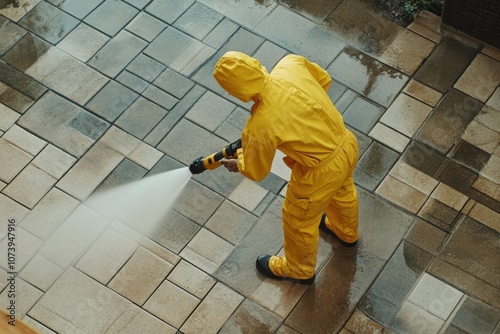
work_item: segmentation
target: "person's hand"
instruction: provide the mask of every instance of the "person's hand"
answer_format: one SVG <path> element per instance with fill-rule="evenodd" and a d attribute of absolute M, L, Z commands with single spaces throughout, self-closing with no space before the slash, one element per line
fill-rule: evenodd
<path fill-rule="evenodd" d="M 220 161 L 221 164 L 224 165 L 229 172 L 239 172 L 238 168 L 237 159 L 232 159 L 222 158 Z"/>

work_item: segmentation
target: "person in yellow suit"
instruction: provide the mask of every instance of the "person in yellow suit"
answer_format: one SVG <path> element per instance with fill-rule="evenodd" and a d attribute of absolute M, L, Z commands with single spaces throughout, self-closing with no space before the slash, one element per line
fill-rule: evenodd
<path fill-rule="evenodd" d="M 213 74 L 218 83 L 231 95 L 245 102 L 253 101 L 250 115 L 242 132 L 242 146 L 235 159 L 224 159 L 220 161 L 229 171 L 239 172 L 251 180 L 260 181 L 268 175 L 277 149 L 286 154 L 284 161 L 292 170 L 282 209 L 282 225 L 284 237 L 284 256 L 260 255 L 256 261 L 256 267 L 263 275 L 276 279 L 288 279 L 308 285 L 314 281 L 320 228 L 336 236 L 345 246 L 355 246 L 358 240 L 358 200 L 353 175 L 358 158 L 358 147 L 356 137 L 345 126 L 342 117 L 326 93 L 332 82 L 330 75 L 318 65 L 299 55 L 288 55 L 282 58 L 270 72 L 256 59 L 238 51 L 229 51 L 222 56 L 215 65 Z"/>

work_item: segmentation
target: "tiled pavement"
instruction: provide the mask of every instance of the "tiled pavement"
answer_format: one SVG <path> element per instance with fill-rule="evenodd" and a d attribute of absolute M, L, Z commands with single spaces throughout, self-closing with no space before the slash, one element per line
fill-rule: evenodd
<path fill-rule="evenodd" d="M 0 303 L 5 309 L 12 299 L 8 292 L 15 289 L 16 316 L 44 333 L 475 333 L 500 333 L 500 52 L 440 24 L 439 18 L 423 11 L 406 30 L 381 17 L 368 0 L 305 1 L 171 0 L 0 0 L 0 235 Z M 270 69 L 287 52 L 302 54 L 325 67 L 335 80 L 329 94 L 360 141 L 360 158 L 355 177 L 360 196 L 360 244 L 348 250 L 327 235 L 321 236 L 316 281 L 311 287 L 269 280 L 257 274 L 253 262 L 260 253 L 276 254 L 282 250 L 280 211 L 288 173 L 278 154 L 271 174 L 258 184 L 221 169 L 192 176 L 165 220 L 154 230 L 141 233 L 134 226 L 140 215 L 111 221 L 83 203 L 92 193 L 186 166 L 195 158 L 214 152 L 239 137 L 250 107 L 225 94 L 211 76 L 214 63 L 227 49 L 251 53 Z M 15 222 L 16 258 L 10 268 L 8 222 Z M 7 279 L 14 270 L 17 274 L 14 287 Z"/>

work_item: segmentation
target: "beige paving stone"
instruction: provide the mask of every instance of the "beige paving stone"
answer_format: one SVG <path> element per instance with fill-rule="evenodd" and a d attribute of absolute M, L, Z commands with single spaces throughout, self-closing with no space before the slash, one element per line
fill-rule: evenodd
<path fill-rule="evenodd" d="M 221 283 L 217 283 L 207 296 L 196 309 L 181 328 L 181 332 L 187 334 L 195 334 L 202 333 L 206 334 L 217 333 L 223 325 L 237 308 L 244 298 L 233 290 Z"/>
<path fill-rule="evenodd" d="M 29 208 L 33 208 L 46 194 L 53 186 L 57 181 L 57 180 L 43 171 L 29 164 L 2 192 Z"/>
<path fill-rule="evenodd" d="M 49 289 L 29 312 L 29 316 L 58 333 L 73 333 L 77 334 L 92 333 L 112 333 L 120 332 L 123 326 L 131 322 L 141 311 L 130 302 L 72 267 L 70 267 L 63 274 Z"/>
<path fill-rule="evenodd" d="M 7 283 L 7 278 L 8 276 L 7 271 L 1 268 L 0 269 L 0 291 L 1 291 L 6 287 L 8 282 Z"/>
<path fill-rule="evenodd" d="M 56 188 L 52 188 L 29 213 L 22 221 L 19 225 L 24 229 L 42 240 L 47 240 L 79 204 L 79 202 L 70 196 Z"/>
<path fill-rule="evenodd" d="M 139 247 L 130 259 L 111 281 L 107 286 L 139 305 L 143 305 L 144 303 L 158 287 L 167 276 L 172 269 L 173 265 L 165 261 L 149 251 L 141 247 Z"/>
<path fill-rule="evenodd" d="M 500 111 L 500 87 L 497 87 L 495 91 L 485 104 L 493 108 L 498 111 Z M 497 120 L 497 123 L 500 122 L 500 121 Z"/>
<path fill-rule="evenodd" d="M 104 134 L 99 141 L 100 142 L 114 149 L 123 155 L 128 157 L 140 144 L 142 142 L 135 137 L 120 129 L 115 126 L 111 126 Z"/>
<path fill-rule="evenodd" d="M 106 285 L 111 279 L 134 253 L 138 246 L 135 242 L 112 230 L 106 229 L 77 263 L 76 268 L 87 274 L 101 283 Z"/>
<path fill-rule="evenodd" d="M 20 115 L 20 114 L 5 105 L 1 103 L 0 104 L 0 130 L 5 132 L 6 131 L 15 124 L 15 122 L 19 119 Z"/>
<path fill-rule="evenodd" d="M 0 305 L 4 306 L 5 305 L 10 305 L 11 298 L 9 298 L 9 293 L 15 293 L 15 303 L 16 308 L 15 310 L 17 319 L 22 319 L 26 314 L 40 298 L 43 293 L 39 290 L 27 283 L 19 277 L 15 277 L 15 281 L 11 281 L 15 284 L 12 288 L 9 280 L 13 278 L 9 273 L 7 277 L 8 283 L 6 287 L 0 295 Z M 3 318 L 2 321 L 6 321 Z"/>
<path fill-rule="evenodd" d="M 69 169 L 76 161 L 77 159 L 56 147 L 50 144 L 48 144 L 34 159 L 31 164 L 57 179 L 61 178 Z"/>
<path fill-rule="evenodd" d="M 475 189 L 489 196 L 498 201 L 500 201 L 500 185 L 482 176 L 479 176 L 474 182 L 472 186 Z"/>
<path fill-rule="evenodd" d="M 437 43 L 441 37 L 440 29 L 441 31 L 441 17 L 435 14 L 425 10 L 422 10 L 408 27 L 411 30 L 419 33 L 423 36 Z"/>
<path fill-rule="evenodd" d="M 376 189 L 376 193 L 399 205 L 400 206 L 415 214 L 419 211 L 426 201 L 428 197 L 427 195 L 417 190 L 395 178 L 389 175 L 382 181 L 382 182 L 378 188 Z"/>
<path fill-rule="evenodd" d="M 11 6 L 4 8 L 0 10 L 0 14 L 1 14 L 6 17 L 15 22 L 19 21 L 22 17 L 37 5 L 41 0 L 18 0 L 19 5 L 17 6 Z"/>
<path fill-rule="evenodd" d="M 356 309 L 353 314 L 349 319 L 345 326 L 345 329 L 353 333 L 366 334 L 370 333 L 371 334 L 381 334 L 385 333 L 383 326 L 377 323 L 364 314 L 361 310 Z"/>
<path fill-rule="evenodd" d="M 28 316 L 26 316 L 21 320 L 27 324 L 29 325 L 36 330 L 41 334 L 57 334 L 57 333 L 49 329 L 39 322 Z"/>
<path fill-rule="evenodd" d="M 0 180 L 9 183 L 22 169 L 26 167 L 33 157 L 27 153 L 18 148 L 3 138 L 0 138 Z"/>
<path fill-rule="evenodd" d="M 0 249 L 4 250 L 2 254 L 7 254 L 8 250 L 10 247 L 9 242 L 14 242 L 15 254 L 15 258 L 12 263 L 8 261 L 7 256 L 0 256 L 0 267 L 12 272 L 19 272 L 30 261 L 40 248 L 43 242 L 20 227 L 16 227 L 14 232 L 8 231 L 12 234 L 8 234 L 7 237 L 0 241 Z"/>
<path fill-rule="evenodd" d="M 85 63 L 105 44 L 109 41 L 109 37 L 82 22 L 82 23 L 71 32 L 62 40 L 57 45 L 57 47 Z"/>
<path fill-rule="evenodd" d="M 480 203 L 476 202 L 475 204 L 469 213 L 469 216 L 473 218 L 494 230 L 500 233 L 500 214 L 497 212 L 487 207 Z"/>
<path fill-rule="evenodd" d="M 461 211 L 468 199 L 468 197 L 448 186 L 442 183 L 439 183 L 432 193 L 430 198 L 434 198 L 442 203 L 447 205 L 457 211 Z"/>
<path fill-rule="evenodd" d="M 407 301 L 405 301 L 397 314 L 392 326 L 396 333 L 438 333 L 444 323 L 444 321 L 419 307 Z"/>
<path fill-rule="evenodd" d="M 169 324 L 177 328 L 181 327 L 184 322 L 198 305 L 200 300 L 174 284 L 168 281 L 164 281 L 147 301 L 144 305 L 143 309 L 147 310 Z"/>
<path fill-rule="evenodd" d="M 415 80 L 411 79 L 409 83 L 405 87 L 403 91 L 404 93 L 417 99 L 434 108 L 442 97 L 443 94 Z"/>
<path fill-rule="evenodd" d="M 369 134 L 369 136 L 378 141 L 384 144 L 401 153 L 404 151 L 410 140 L 409 138 L 385 125 L 385 124 L 378 122 L 372 129 Z"/>
<path fill-rule="evenodd" d="M 245 178 L 240 183 L 228 197 L 228 199 L 232 201 L 241 206 L 249 211 L 255 210 L 258 205 L 267 194 L 269 192 L 263 188 L 253 181 Z"/>
<path fill-rule="evenodd" d="M 391 105 L 380 119 L 381 122 L 411 138 L 413 137 L 432 110 L 431 107 L 416 99 L 405 94 L 400 94 Z"/>
<path fill-rule="evenodd" d="M 487 104 L 487 105 L 484 106 L 474 120 L 482 124 L 492 130 L 496 132 L 500 132 L 500 106 L 496 109 L 491 106 Z"/>
<path fill-rule="evenodd" d="M 0 192 L 4 189 L 7 184 L 5 182 L 1 181 L 0 182 Z"/>
<path fill-rule="evenodd" d="M 193 238 L 180 254 L 180 256 L 208 273 L 212 274 L 217 270 L 234 248 L 234 246 L 213 233 L 204 228 L 202 228 Z"/>
<path fill-rule="evenodd" d="M 39 254 L 63 269 L 65 269 L 75 261 L 98 237 L 106 227 L 109 222 L 101 216 L 83 205 L 79 205 L 71 214 L 50 237 L 44 244 L 40 250 Z"/>
<path fill-rule="evenodd" d="M 106 332 L 110 334 L 124 334 L 151 333 L 172 334 L 176 334 L 177 330 L 173 327 L 169 325 L 150 314 L 146 312 L 141 310 L 128 322 L 123 322 L 119 321 L 115 323 L 112 329 Z"/>
<path fill-rule="evenodd" d="M 405 183 L 419 191 L 429 196 L 439 183 L 438 181 L 424 173 L 421 172 L 416 169 L 408 164 L 400 160 L 395 165 L 388 174 Z"/>
<path fill-rule="evenodd" d="M 426 59 L 433 49 L 435 45 L 435 43 L 409 30 L 403 30 L 403 32 L 398 35 L 381 56 L 381 61 L 398 69 L 409 75 L 413 74 L 424 60 Z"/>
<path fill-rule="evenodd" d="M 191 294 L 200 299 L 204 298 L 211 288 L 215 285 L 216 281 L 215 279 L 186 261 L 181 260 L 175 267 L 166 279 L 189 292 Z"/>
<path fill-rule="evenodd" d="M 107 145 L 97 142 L 69 171 L 57 184 L 59 188 L 80 200 L 86 199 L 92 192 L 106 177 L 123 159 L 123 155 L 111 148 Z"/>
<path fill-rule="evenodd" d="M 495 90 L 500 82 L 500 61 L 495 60 L 483 54 L 478 54 L 466 70 L 455 84 L 454 87 L 459 90 L 485 103 Z"/>
<path fill-rule="evenodd" d="M 4 224 L 0 224 L 0 240 L 4 238 L 7 234 L 8 226 L 8 222 L 15 224 L 17 226 L 30 211 L 25 207 L 14 201 L 10 198 L 0 193 L 0 220 Z"/>
<path fill-rule="evenodd" d="M 43 140 L 28 132 L 22 128 L 14 124 L 3 136 L 3 140 L 4 139 L 10 142 L 14 145 L 20 148 L 28 153 L 33 156 L 37 155 L 45 146 L 48 143 Z"/>
<path fill-rule="evenodd" d="M 480 175 L 483 176 L 493 182 L 500 184 L 500 156 L 493 154 L 488 161 L 485 167 L 481 170 Z"/>
<path fill-rule="evenodd" d="M 288 281 L 280 282 L 270 279 L 265 279 L 250 296 L 251 299 L 255 301 L 260 305 L 273 312 L 282 318 L 286 318 L 297 304 L 307 289 L 307 286 L 293 283 Z"/>
<path fill-rule="evenodd" d="M 271 172 L 286 181 L 290 180 L 291 173 L 291 169 L 284 163 L 283 159 L 286 155 L 277 149 L 271 168 Z"/>
<path fill-rule="evenodd" d="M 492 154 L 500 142 L 500 133 L 491 129 L 485 125 L 474 120 L 467 126 L 463 135 L 462 134 L 462 139 L 485 151 Z M 500 113 L 497 114 L 500 116 Z"/>
<path fill-rule="evenodd" d="M 487 45 L 480 51 L 483 53 L 499 61 L 500 61 L 500 49 L 496 48 Z"/>
<path fill-rule="evenodd" d="M 143 167 L 149 170 L 160 160 L 163 155 L 164 154 L 153 147 L 146 144 L 141 141 L 138 146 L 128 155 L 128 158 Z"/>
<path fill-rule="evenodd" d="M 20 273 L 19 276 L 27 282 L 31 284 L 42 291 L 47 291 L 52 284 L 56 281 L 59 276 L 63 273 L 63 269 L 39 255 L 35 253 L 35 256 L 31 260 L 24 268 Z"/>

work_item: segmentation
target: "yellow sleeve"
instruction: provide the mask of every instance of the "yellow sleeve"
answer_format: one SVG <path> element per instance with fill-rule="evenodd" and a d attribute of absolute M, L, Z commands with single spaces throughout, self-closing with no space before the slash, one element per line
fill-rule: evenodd
<path fill-rule="evenodd" d="M 242 149 L 238 150 L 238 166 L 239 172 L 249 179 L 256 181 L 260 181 L 266 177 L 270 172 L 276 149 L 268 147 L 268 146 L 254 139 L 250 138 L 248 140 L 244 140 Z"/>
<path fill-rule="evenodd" d="M 328 90 L 332 82 L 332 79 L 328 72 L 316 63 L 312 62 L 311 62 L 304 57 L 300 56 L 297 56 L 301 58 L 305 65 L 308 70 L 313 77 L 323 88 L 326 92 Z"/>

